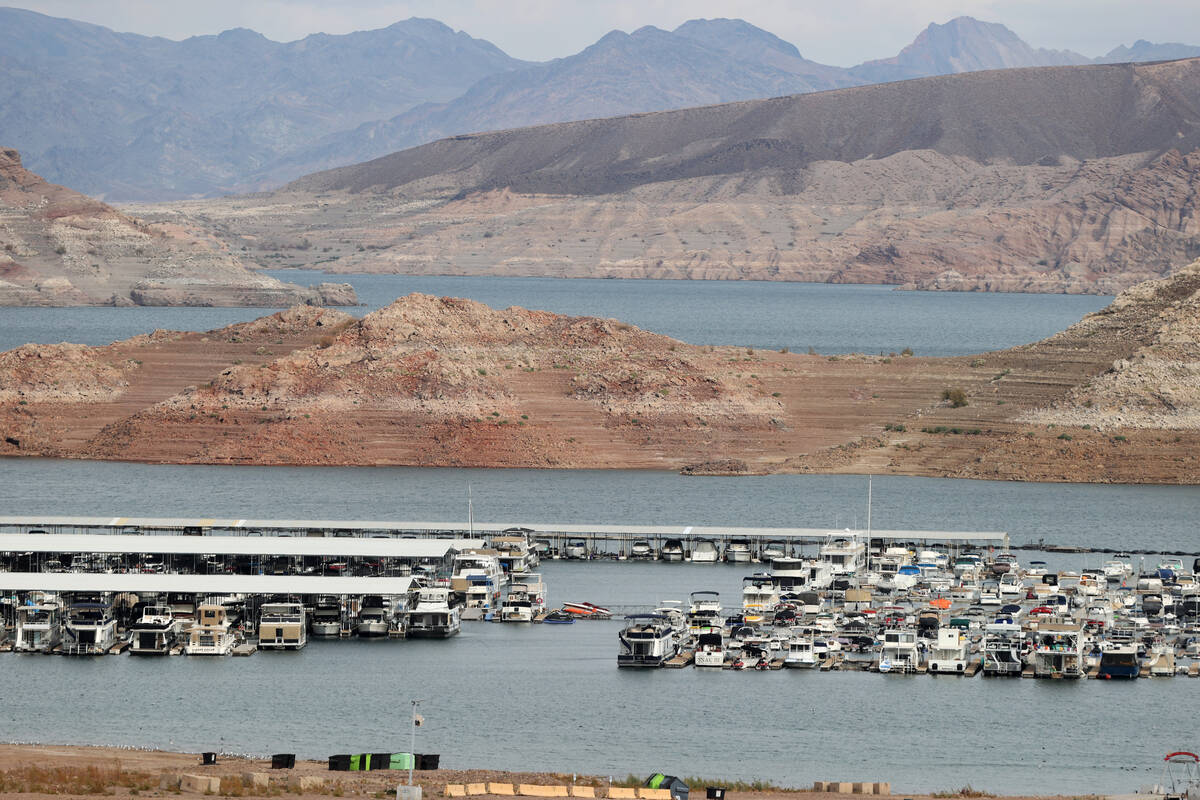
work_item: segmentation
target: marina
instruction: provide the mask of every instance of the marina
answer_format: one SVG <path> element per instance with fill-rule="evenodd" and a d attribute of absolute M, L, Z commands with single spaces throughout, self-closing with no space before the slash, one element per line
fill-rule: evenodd
<path fill-rule="evenodd" d="M 424 696 L 428 749 L 443 751 L 445 763 L 501 769 L 513 763 L 614 775 L 670 769 L 685 776 L 713 774 L 799 786 L 846 774 L 843 743 L 849 736 L 874 777 L 890 779 L 897 791 L 939 791 L 967 785 L 1011 793 L 1126 792 L 1157 777 L 1131 772 L 1177 748 L 1179 710 L 1200 702 L 1200 680 L 982 680 L 910 678 L 850 669 L 747 670 L 753 677 L 710 667 L 667 671 L 616 668 L 617 636 L 626 613 L 651 613 L 669 598 L 686 604 L 695 590 L 717 591 L 724 607 L 736 605 L 747 576 L 770 570 L 770 563 L 678 562 L 609 556 L 581 560 L 544 558 L 538 567 L 551 609 L 574 603 L 612 610 L 612 618 L 571 619 L 575 624 L 486 624 L 464 619 L 459 634 L 446 640 L 311 636 L 302 651 L 256 650 L 251 658 L 52 658 L 16 653 L 0 656 L 10 680 L 40 688 L 8 697 L 0 712 L 11 740 L 256 753 L 287 751 L 320 759 L 335 750 L 371 749 L 378 741 L 403 750 L 399 729 L 378 707 Z M 133 509 L 142 517 L 210 518 L 214 507 L 236 518 L 466 520 L 467 485 L 473 486 L 476 517 L 494 520 L 591 520 L 608 525 L 669 525 L 678 520 L 703 520 L 705 526 L 840 529 L 866 520 L 865 479 L 857 476 L 766 476 L 726 480 L 643 472 L 199 467 L 31 460 L 1 464 L 0 501 L 33 517 L 95 516 L 97 509 Z M 873 518 L 885 529 L 1007 530 L 1018 561 L 1044 558 L 1050 571 L 1081 571 L 1112 559 L 1091 550 L 1142 546 L 1147 571 L 1168 551 L 1193 551 L 1197 490 L 1192 487 L 1067 486 L 876 477 Z M 898 749 L 890 726 L 871 724 L 863 710 L 897 709 L 901 682 L 906 726 L 921 726 L 919 760 Z M 230 683 L 254 689 L 239 693 L 236 729 L 225 706 L 187 701 L 186 685 Z M 1025 712 L 1038 718 L 1088 719 L 1078 735 L 1038 737 L 1012 718 Z M 688 732 L 702 728 L 722 741 L 756 743 L 729 749 L 730 762 L 714 766 L 712 749 Z M 1107 739 L 1086 730 L 1143 730 L 1122 746 L 1128 757 L 1115 762 Z M 1042 539 L 1085 552 L 1032 554 L 1016 548 Z M 512 738 L 513 715 L 541 720 L 540 729 Z M 341 708 L 318 728 L 311 725 L 312 707 Z M 582 725 L 560 714 L 563 707 L 593 708 Z M 401 675 L 368 692 L 361 676 Z M 693 702 L 685 698 L 724 696 L 734 691 L 737 703 Z M 634 704 L 642 720 L 631 728 L 627 709 Z M 186 703 L 187 730 L 177 725 L 181 702 Z M 577 746 L 582 730 L 590 746 Z"/>

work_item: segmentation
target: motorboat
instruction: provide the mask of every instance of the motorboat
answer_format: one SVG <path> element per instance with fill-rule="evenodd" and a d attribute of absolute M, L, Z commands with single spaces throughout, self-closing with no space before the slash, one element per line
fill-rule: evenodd
<path fill-rule="evenodd" d="M 659 614 L 639 614 L 626 616 L 626 624 L 619 634 L 618 667 L 659 667 L 678 654 L 679 644 L 675 630 L 667 618 Z"/>
<path fill-rule="evenodd" d="M 996 555 L 990 566 L 991 571 L 994 575 L 999 576 L 1009 573 L 1016 573 L 1019 569 L 1019 564 L 1015 556 L 1009 552 Z"/>
<path fill-rule="evenodd" d="M 75 601 L 67 610 L 63 636 L 63 649 L 65 653 L 73 655 L 96 655 L 106 653 L 116 642 L 116 630 L 117 624 L 110 604 L 98 600 L 85 600 Z"/>
<path fill-rule="evenodd" d="M 132 625 L 129 631 L 130 651 L 131 655 L 168 655 L 178 642 L 180 631 L 180 621 L 175 619 L 168 605 L 146 606 L 139 620 Z"/>
<path fill-rule="evenodd" d="M 743 579 L 743 614 L 745 621 L 749 624 L 757 624 L 762 622 L 770 616 L 780 599 L 780 592 L 771 575 L 767 574 L 757 574 Z"/>
<path fill-rule="evenodd" d="M 968 639 L 959 628 L 944 627 L 937 630 L 937 641 L 928 659 L 928 670 L 932 673 L 964 674 L 968 661 Z"/>
<path fill-rule="evenodd" d="M 395 617 L 392 608 L 393 604 L 391 599 L 379 596 L 365 596 L 362 601 L 357 615 L 355 629 L 359 637 L 368 638 L 385 637 L 389 635 L 393 628 L 393 621 Z"/>
<path fill-rule="evenodd" d="M 724 639 L 721 626 L 708 628 L 696 634 L 695 641 L 694 662 L 697 667 L 722 667 L 725 661 L 724 646 Z"/>
<path fill-rule="evenodd" d="M 563 553 L 565 558 L 578 560 L 587 558 L 587 544 L 585 539 L 569 539 L 564 548 Z"/>
<path fill-rule="evenodd" d="M 633 542 L 631 546 L 630 553 L 630 558 L 634 560 L 652 560 L 654 557 L 654 552 L 649 542 L 642 540 Z"/>
<path fill-rule="evenodd" d="M 698 633 L 705 629 L 713 627 L 722 628 L 722 611 L 719 592 L 713 591 L 696 591 L 689 594 L 689 608 L 687 614 L 688 631 L 692 633 Z"/>
<path fill-rule="evenodd" d="M 717 563 L 719 560 L 719 552 L 717 546 L 712 540 L 706 539 L 700 539 L 693 542 L 690 555 L 691 562 L 696 563 Z"/>
<path fill-rule="evenodd" d="M 307 644 L 307 631 L 306 610 L 302 603 L 295 602 L 272 602 L 263 604 L 260 609 L 258 632 L 258 649 L 301 649 Z"/>
<path fill-rule="evenodd" d="M 196 611 L 196 620 L 188 630 L 184 650 L 187 655 L 211 655 L 224 656 L 232 654 L 236 641 L 224 605 L 213 603 L 200 604 Z"/>
<path fill-rule="evenodd" d="M 40 603 L 17 606 L 14 642 L 14 650 L 18 652 L 50 652 L 62 641 L 62 611 L 60 603 L 54 599 L 45 598 Z"/>
<path fill-rule="evenodd" d="M 668 562 L 679 562 L 683 561 L 684 555 L 682 542 L 678 539 L 667 539 L 664 543 L 661 552 L 661 560 Z"/>
<path fill-rule="evenodd" d="M 322 597 L 317 600 L 316 606 L 310 618 L 310 631 L 312 636 L 324 638 L 329 637 L 337 637 L 341 635 L 343 628 L 341 601 L 334 597 Z"/>
<path fill-rule="evenodd" d="M 726 548 L 725 555 L 725 561 L 732 563 L 750 563 L 752 555 L 749 540 L 742 538 L 730 539 Z"/>
<path fill-rule="evenodd" d="M 410 637 L 435 638 L 446 638 L 459 634 L 461 627 L 461 607 L 452 603 L 452 593 L 449 587 L 422 587 L 414 590 L 410 602 L 411 606 L 407 615 L 407 632 Z"/>
<path fill-rule="evenodd" d="M 763 543 L 761 554 L 761 559 L 765 562 L 769 562 L 779 558 L 785 558 L 788 554 L 788 546 L 786 541 L 780 540 L 770 540 Z"/>

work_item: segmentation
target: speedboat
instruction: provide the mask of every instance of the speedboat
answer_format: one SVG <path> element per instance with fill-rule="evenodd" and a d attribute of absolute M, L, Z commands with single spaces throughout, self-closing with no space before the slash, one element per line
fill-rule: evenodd
<path fill-rule="evenodd" d="M 663 561 L 670 562 L 679 562 L 683 561 L 683 549 L 682 542 L 677 539 L 667 539 L 663 545 L 661 552 L 661 557 Z"/>
<path fill-rule="evenodd" d="M 751 560 L 751 548 L 748 540 L 744 539 L 731 539 L 726 547 L 725 556 L 725 560 L 731 563 L 749 563 Z"/>
<path fill-rule="evenodd" d="M 716 545 L 713 541 L 706 539 L 699 539 L 694 542 L 692 546 L 690 560 L 694 563 L 716 563 L 719 559 L 719 553 Z"/>
<path fill-rule="evenodd" d="M 654 555 L 653 549 L 647 541 L 640 540 L 632 543 L 630 557 L 635 560 L 649 560 L 653 559 Z"/>

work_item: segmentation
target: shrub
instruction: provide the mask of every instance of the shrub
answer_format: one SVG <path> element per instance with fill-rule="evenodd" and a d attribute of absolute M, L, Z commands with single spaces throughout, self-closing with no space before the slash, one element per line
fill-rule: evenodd
<path fill-rule="evenodd" d="M 1070 441 L 1072 440 L 1072 435 L 1065 433 L 1060 433 L 1057 438 L 1061 440 Z"/>
<path fill-rule="evenodd" d="M 913 351 L 911 347 L 905 347 L 900 354 L 902 356 L 909 357 L 913 355 Z"/>
<path fill-rule="evenodd" d="M 953 408 L 957 408 L 967 406 L 968 402 L 965 392 L 960 388 L 949 388 L 942 391 L 942 400 L 949 402 Z"/>

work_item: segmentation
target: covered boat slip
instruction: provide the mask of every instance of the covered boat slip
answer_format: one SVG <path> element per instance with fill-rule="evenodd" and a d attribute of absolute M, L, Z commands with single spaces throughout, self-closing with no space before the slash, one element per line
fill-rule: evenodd
<path fill-rule="evenodd" d="M 0 590 L 13 592 L 32 591 L 68 593 L 131 592 L 137 594 L 176 593 L 203 596 L 249 595 L 334 596 L 402 596 L 410 590 L 410 577 L 363 577 L 272 575 L 200 575 L 132 573 L 36 573 L 0 572 Z"/>
<path fill-rule="evenodd" d="M 47 573 L 76 568 L 82 563 L 85 572 L 173 572 L 199 574 L 371 576 L 386 576 L 409 572 L 414 564 L 425 563 L 445 567 L 456 552 L 483 546 L 482 539 L 420 539 L 383 537 L 273 536 L 224 536 L 154 535 L 127 533 L 24 533 L 0 533 L 0 564 L 12 572 Z"/>

